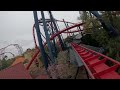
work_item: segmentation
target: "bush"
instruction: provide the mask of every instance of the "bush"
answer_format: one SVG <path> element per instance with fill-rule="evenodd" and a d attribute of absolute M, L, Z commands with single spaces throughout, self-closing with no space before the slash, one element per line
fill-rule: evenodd
<path fill-rule="evenodd" d="M 14 58 L 8 59 L 2 58 L 4 59 L 0 60 L 0 70 L 2 70 L 8 67 L 13 63 L 15 59 Z"/>
<path fill-rule="evenodd" d="M 103 29 L 101 27 L 101 29 L 94 32 L 93 31 L 92 38 L 94 39 L 101 45 L 99 46 L 103 46 L 103 47 L 107 45 L 109 41 L 109 37 L 107 32 Z"/>
<path fill-rule="evenodd" d="M 108 56 L 118 61 L 120 61 L 120 46 L 119 48 L 120 44 L 120 37 L 115 37 L 117 38 L 111 38 L 108 43 L 106 47 L 108 50 L 107 56 Z"/>
<path fill-rule="evenodd" d="M 69 43 L 73 41 L 73 37 L 71 36 L 69 37 L 67 37 L 64 41 L 64 42 L 68 42 Z"/>
<path fill-rule="evenodd" d="M 81 38 L 82 43 L 85 43 L 83 44 L 94 46 L 99 47 L 101 45 L 98 43 L 99 42 L 95 40 L 90 34 L 87 34 Z"/>

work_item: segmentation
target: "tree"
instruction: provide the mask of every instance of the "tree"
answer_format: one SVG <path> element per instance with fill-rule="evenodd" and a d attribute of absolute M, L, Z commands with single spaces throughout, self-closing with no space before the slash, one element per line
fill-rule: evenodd
<path fill-rule="evenodd" d="M 84 26 L 83 24 L 83 29 L 85 33 L 93 33 L 91 32 L 95 31 L 95 27 L 100 27 L 100 22 L 98 22 L 98 21 L 95 16 L 94 16 L 88 11 L 81 11 L 80 15 L 81 13 L 80 18 L 82 21 L 83 22 L 85 22 Z"/>
<path fill-rule="evenodd" d="M 86 29 L 85 32 L 91 31 L 92 32 L 91 34 L 93 39 L 94 39 L 104 48 L 106 53 L 105 54 L 114 59 L 120 61 L 120 47 L 119 49 L 120 43 L 120 36 L 110 38 L 109 33 L 108 31 L 101 27 L 101 25 L 99 21 L 93 16 L 85 12 L 84 11 L 82 15 L 81 13 L 82 21 L 86 22 L 85 26 L 84 24 L 84 29 Z M 100 13 L 102 17 L 102 18 L 105 22 L 105 23 L 109 25 L 110 24 L 114 27 L 117 33 L 119 33 L 120 31 L 120 12 L 116 11 L 100 11 Z M 87 27 L 91 27 L 94 29 L 90 29 Z M 98 26 L 100 26 L 99 28 L 95 28 Z M 90 40 L 86 40 L 87 43 Z M 92 24 L 89 23 L 92 22 Z M 88 31 L 87 29 L 88 28 Z"/>
<path fill-rule="evenodd" d="M 1 61 L 1 66 L 2 64 L 1 69 L 5 69 L 8 65 L 7 66 L 7 61 L 6 60 L 7 56 L 5 55 L 3 59 Z"/>
<path fill-rule="evenodd" d="M 7 58 L 6 54 L 2 60 L 0 60 L 0 70 L 4 69 L 8 67 L 13 63 L 14 59 L 15 58 L 7 59 Z"/>

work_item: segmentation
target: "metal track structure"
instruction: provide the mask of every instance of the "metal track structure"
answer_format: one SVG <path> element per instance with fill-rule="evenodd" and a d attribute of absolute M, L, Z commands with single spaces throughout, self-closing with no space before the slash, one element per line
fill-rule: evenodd
<path fill-rule="evenodd" d="M 48 11 L 48 12 L 50 19 L 45 19 L 45 16 L 43 11 L 41 11 L 41 17 L 40 21 L 38 18 L 38 14 L 37 11 L 33 11 L 34 19 L 35 23 L 33 26 L 33 35 L 36 51 L 32 58 L 28 64 L 29 65 L 25 68 L 28 70 L 31 65 L 36 58 L 38 54 L 41 54 L 42 58 L 43 61 L 47 72 L 47 67 L 48 69 L 49 64 L 54 64 L 55 62 L 56 56 L 54 53 L 58 51 L 57 47 L 56 49 L 56 44 L 59 42 L 60 46 L 61 46 L 62 50 L 65 50 L 65 45 L 63 41 L 62 33 L 67 34 L 70 36 L 70 33 L 79 32 L 79 33 L 84 30 L 81 30 L 80 26 L 81 26 L 85 23 L 74 23 L 68 22 L 63 19 L 64 20 L 58 20 L 54 19 L 54 18 L 51 11 Z M 79 45 L 75 43 L 71 43 L 69 44 L 73 47 L 72 48 L 76 53 L 79 57 L 79 61 L 80 59 L 85 67 L 86 71 L 88 75 L 87 75 L 89 79 L 120 79 L 120 76 L 118 72 L 120 68 L 120 63 L 117 61 L 102 54 L 94 51 L 85 47 L 83 47 L 81 43 L 81 45 Z M 110 26 L 104 22 L 104 21 L 98 13 L 97 11 L 90 11 L 92 14 L 96 16 L 101 23 L 104 29 L 106 29 L 110 32 L 113 32 L 114 35 L 113 36 L 116 34 L 115 30 Z M 62 22 L 64 23 L 66 27 L 64 29 L 60 30 L 60 29 L 57 22 Z M 38 46 L 36 42 L 35 34 L 34 30 L 36 30 L 38 41 Z M 47 54 L 45 50 L 45 46 L 49 48 L 48 49 L 49 55 Z M 40 26 L 43 27 L 43 31 L 45 32 L 45 37 L 42 33 L 42 29 L 41 31 Z M 56 41 L 56 38 L 57 36 L 59 41 L 58 41 Z M 75 28 L 77 28 L 77 30 L 72 30 Z M 43 37 L 46 41 L 45 41 L 41 38 Z M 49 59 L 50 57 L 51 61 L 50 63 Z M 67 25 L 70 24 L 72 25 Z"/>
<path fill-rule="evenodd" d="M 13 46 L 17 49 L 19 57 L 20 56 L 23 54 L 23 50 L 21 46 L 17 44 L 10 44 L 8 45 L 7 46 L 0 49 L 0 55 L 1 53 L 0 58 L 0 59 L 4 59 L 3 58 L 5 54 L 5 52 L 11 52 L 9 53 L 14 54 L 10 51 L 5 50 L 9 47 Z M 14 55 L 13 54 L 13 56 L 14 56 Z"/>

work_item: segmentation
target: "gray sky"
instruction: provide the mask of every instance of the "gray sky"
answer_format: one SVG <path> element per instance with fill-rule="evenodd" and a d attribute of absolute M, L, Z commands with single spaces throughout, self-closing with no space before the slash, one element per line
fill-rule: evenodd
<path fill-rule="evenodd" d="M 7 46 L 8 44 L 15 43 L 20 45 L 25 51 L 28 48 L 33 48 L 34 46 L 32 32 L 32 26 L 34 22 L 33 16 L 33 12 L 31 11 L 0 11 L 0 48 Z M 77 11 L 52 11 L 54 18 L 58 19 L 59 20 L 65 19 L 66 21 L 75 22 L 73 23 L 81 22 L 77 20 L 78 15 L 79 17 L 79 12 Z M 48 14 L 49 13 L 45 12 L 46 18 L 48 18 Z M 61 29 L 65 27 L 62 24 L 61 23 Z M 41 16 L 39 11 L 39 13 L 39 19 Z"/>

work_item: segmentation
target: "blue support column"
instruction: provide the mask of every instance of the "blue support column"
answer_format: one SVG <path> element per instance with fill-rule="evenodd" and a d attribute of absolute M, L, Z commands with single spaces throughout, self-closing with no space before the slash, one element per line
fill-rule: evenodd
<path fill-rule="evenodd" d="M 63 21 L 65 25 L 66 28 L 68 28 L 68 25 L 66 23 L 64 19 L 63 20 Z"/>
<path fill-rule="evenodd" d="M 82 38 L 83 36 L 83 34 L 81 30 L 81 29 L 80 25 L 78 28 L 80 31 Z"/>
<path fill-rule="evenodd" d="M 59 31 L 60 31 L 59 25 L 58 24 L 56 20 L 55 21 L 56 25 Z M 61 35 L 60 35 L 62 39 L 62 42 L 64 42 L 64 39 L 61 32 Z M 67 46 L 65 42 L 64 44 L 64 48 L 67 49 Z"/>
<path fill-rule="evenodd" d="M 55 21 L 56 25 L 58 29 L 59 32 L 60 30 L 60 29 L 58 25 L 56 19 Z M 60 37 L 61 35 L 62 41 L 64 39 L 61 33 Z"/>
<path fill-rule="evenodd" d="M 66 23 L 67 27 L 69 27 L 68 22 Z M 71 30 L 70 29 L 70 31 L 71 31 Z M 74 33 L 73 34 L 74 36 Z"/>
<path fill-rule="evenodd" d="M 42 40 L 40 32 L 41 33 L 40 31 L 39 24 L 38 20 L 37 11 L 33 11 L 35 24 L 36 31 L 38 39 L 39 46 L 41 54 L 42 59 L 44 63 L 46 69 L 47 71 L 48 65 L 48 59 L 44 49 L 44 47 L 42 43 Z"/>
<path fill-rule="evenodd" d="M 58 54 L 57 49 L 55 42 L 55 38 L 53 39 L 54 51 L 55 57 L 57 57 L 57 52 Z M 54 34 L 53 25 L 51 21 L 50 24 L 51 22 L 51 26 L 52 34 Z"/>
<path fill-rule="evenodd" d="M 65 25 L 66 29 L 67 28 L 69 27 L 68 22 L 67 24 L 63 18 L 63 21 Z M 70 33 L 66 33 L 69 35 L 70 35 Z M 73 34 L 74 36 L 74 33 Z"/>
<path fill-rule="evenodd" d="M 55 23 L 55 21 L 52 15 L 51 11 L 49 11 L 49 14 L 52 22 L 53 22 L 56 32 L 58 32 L 58 29 Z M 59 40 L 63 51 L 64 49 L 65 51 L 65 47 L 61 38 L 59 34 L 58 36 Z"/>
<path fill-rule="evenodd" d="M 43 24 L 45 34 L 46 38 L 46 41 L 48 46 L 50 57 L 52 61 L 53 64 L 55 61 L 52 51 L 52 48 L 49 35 L 48 32 L 47 25 L 45 19 L 44 12 L 42 10 L 41 13 Z"/>
<path fill-rule="evenodd" d="M 57 59 L 57 49 L 55 43 L 55 37 L 51 42 L 52 49 L 53 57 L 54 55 Z M 51 26 L 51 21 L 49 24 L 50 26 L 48 28 L 49 34 L 50 32 L 49 37 L 53 34 L 54 34 L 52 24 Z"/>

